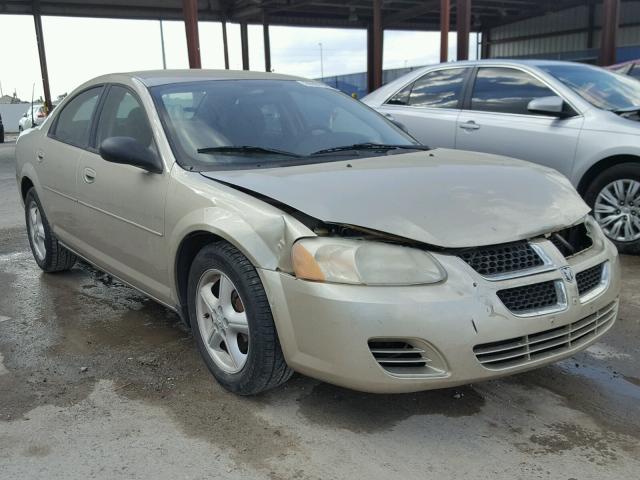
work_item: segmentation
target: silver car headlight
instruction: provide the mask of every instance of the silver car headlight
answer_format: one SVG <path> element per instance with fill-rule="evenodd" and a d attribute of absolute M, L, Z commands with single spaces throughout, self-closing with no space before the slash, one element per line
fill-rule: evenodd
<path fill-rule="evenodd" d="M 294 245 L 292 251 L 292 261 L 295 274 L 300 279 L 322 282 L 369 285 L 415 285 L 436 283 L 445 280 L 446 272 L 433 256 L 426 252 L 418 249 L 374 241 L 354 240 L 338 238 L 317 237 L 298 240 Z"/>

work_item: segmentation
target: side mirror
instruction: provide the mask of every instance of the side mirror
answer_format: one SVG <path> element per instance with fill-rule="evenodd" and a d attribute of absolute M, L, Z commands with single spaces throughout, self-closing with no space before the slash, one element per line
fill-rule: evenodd
<path fill-rule="evenodd" d="M 534 99 L 529 102 L 527 109 L 529 112 L 539 114 L 563 118 L 574 116 L 575 114 L 560 96 L 548 96 Z"/>
<path fill-rule="evenodd" d="M 152 173 L 162 173 L 163 167 L 161 160 L 150 149 L 134 138 L 128 137 L 111 137 L 104 140 L 99 147 L 99 154 L 105 160 L 114 163 L 131 165 L 142 169 Z"/>

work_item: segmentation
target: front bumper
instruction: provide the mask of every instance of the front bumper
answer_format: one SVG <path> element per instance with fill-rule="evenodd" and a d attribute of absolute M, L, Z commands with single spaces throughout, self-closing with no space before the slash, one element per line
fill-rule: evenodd
<path fill-rule="evenodd" d="M 372 392 L 407 392 L 454 386 L 508 375 L 538 367 L 569 356 L 591 344 L 613 325 L 617 312 L 620 283 L 619 262 L 616 248 L 606 240 L 567 261 L 548 240 L 538 240 L 538 244 L 551 258 L 556 269 L 535 275 L 499 281 L 490 281 L 479 275 L 458 256 L 433 254 L 448 272 L 448 279 L 441 284 L 420 286 L 382 287 L 344 285 L 308 282 L 284 273 L 265 270 L 259 272 L 268 295 L 285 358 L 292 368 L 308 376 L 353 389 Z M 564 327 L 569 331 L 584 324 L 587 318 L 594 319 L 606 315 L 609 321 L 578 342 L 567 341 L 563 348 L 552 348 L 503 366 L 487 368 L 481 364 L 474 352 L 474 346 L 509 340 L 518 341 Z M 551 280 L 562 281 L 566 292 L 566 308 L 558 312 L 525 317 L 512 314 L 497 297 L 497 290 Z M 374 357 L 367 342 L 373 339 L 406 341 L 425 350 L 434 367 L 421 371 L 384 368 Z M 565 279 L 560 269 L 568 264 L 576 273 L 608 261 L 608 281 L 595 295 L 580 297 L 575 281 Z"/>

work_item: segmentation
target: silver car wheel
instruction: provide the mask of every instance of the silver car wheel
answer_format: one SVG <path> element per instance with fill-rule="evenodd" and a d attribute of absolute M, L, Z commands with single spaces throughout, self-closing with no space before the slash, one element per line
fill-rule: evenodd
<path fill-rule="evenodd" d="M 610 183 L 603 188 L 597 196 L 594 207 L 594 215 L 605 233 L 611 239 L 622 242 L 630 242 L 640 239 L 640 182 L 630 179 L 620 179 Z"/>
<path fill-rule="evenodd" d="M 218 367 L 228 374 L 238 373 L 244 366 L 247 360 L 249 345 L 249 326 L 243 302 L 234 284 L 225 274 L 218 270 L 212 269 L 203 273 L 197 287 L 196 311 L 198 327 L 208 353 Z"/>
<path fill-rule="evenodd" d="M 44 261 L 46 256 L 45 233 L 44 226 L 39 208 L 36 202 L 32 201 L 28 207 L 29 231 L 35 255 L 39 261 Z"/>

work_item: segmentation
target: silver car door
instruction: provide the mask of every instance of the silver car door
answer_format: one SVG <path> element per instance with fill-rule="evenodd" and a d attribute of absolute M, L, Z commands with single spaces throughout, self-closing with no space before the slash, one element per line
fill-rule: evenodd
<path fill-rule="evenodd" d="M 430 71 L 404 87 L 390 98 L 378 109 L 382 114 L 403 124 L 414 137 L 423 144 L 435 147 L 455 148 L 455 141 L 456 122 L 460 112 L 459 108 L 466 77 L 471 68 L 459 67 L 449 67 Z"/>
<path fill-rule="evenodd" d="M 79 215 L 82 226 L 83 250 L 91 260 L 99 266 L 105 266 L 108 271 L 159 299 L 168 298 L 167 263 L 158 259 L 165 259 L 164 210 L 170 172 L 156 174 L 128 165 L 108 162 L 100 156 L 96 147 L 81 156 L 78 169 L 78 187 Z M 145 109 L 135 93 L 124 86 L 110 85 L 100 112 L 93 142 L 96 146 L 109 137 L 132 137 L 158 154 Z"/>
<path fill-rule="evenodd" d="M 526 110 L 531 99 L 558 95 L 540 79 L 523 70 L 510 67 L 479 67 L 464 110 L 458 116 L 458 127 L 456 131 L 456 148 L 508 156 L 537 163 L 554 168 L 567 176 L 571 174 L 578 140 L 584 117 L 577 115 L 567 118 L 563 118 L 534 114 Z"/>
<path fill-rule="evenodd" d="M 58 238 L 72 247 L 76 245 L 76 237 L 78 233 L 76 171 L 80 157 L 88 146 L 91 123 L 102 91 L 102 85 L 81 92 L 66 103 L 53 122 L 37 151 L 35 164 L 38 171 L 38 177 L 42 186 L 41 201 L 48 220 Z"/>

